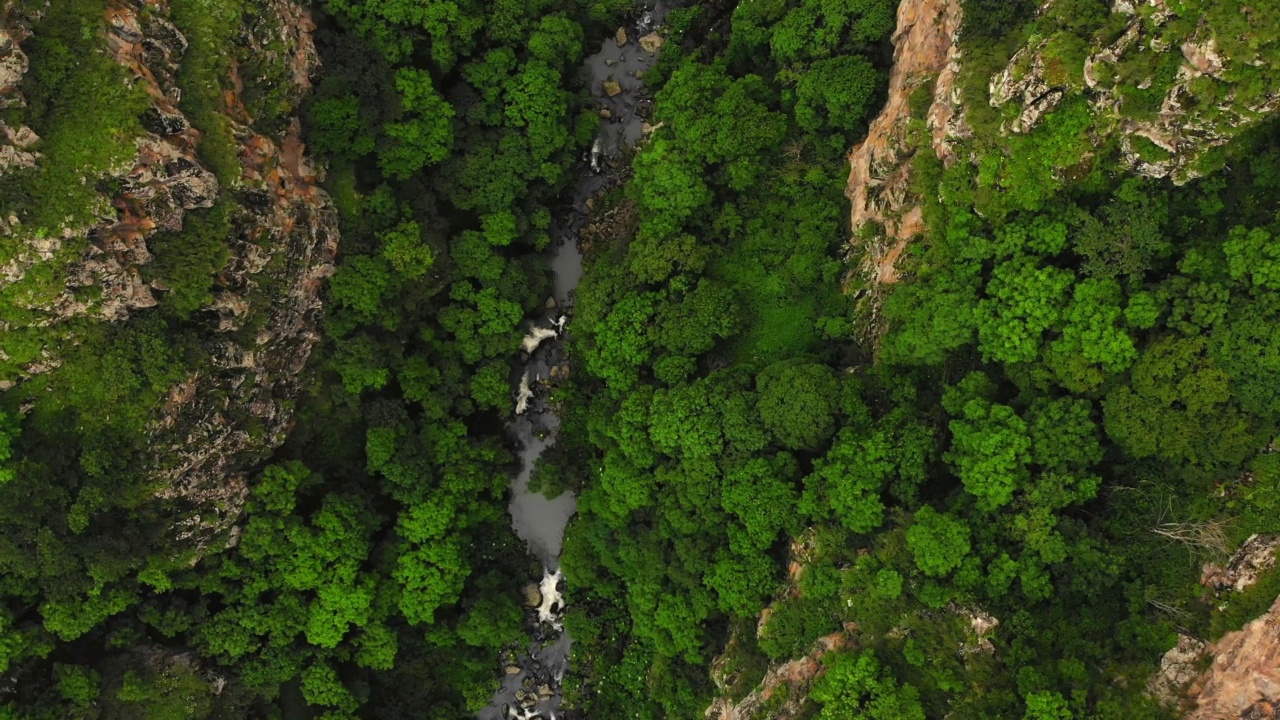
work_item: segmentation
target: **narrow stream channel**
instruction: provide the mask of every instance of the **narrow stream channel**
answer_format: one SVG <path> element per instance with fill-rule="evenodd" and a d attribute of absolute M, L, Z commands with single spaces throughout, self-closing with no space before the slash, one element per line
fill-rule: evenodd
<path fill-rule="evenodd" d="M 513 663 L 504 667 L 502 681 L 489 706 L 477 714 L 478 720 L 553 720 L 558 717 L 562 680 L 568 668 L 571 639 L 563 627 L 563 576 L 558 568 L 564 530 L 575 509 L 575 496 L 567 492 L 551 500 L 528 489 L 535 462 L 554 442 L 561 422 L 547 396 L 551 386 L 570 371 L 564 348 L 565 333 L 571 330 L 574 296 L 583 270 L 577 235 L 589 218 L 587 202 L 609 184 L 622 150 L 641 141 L 650 102 L 642 77 L 654 64 L 661 40 L 655 31 L 664 12 L 660 4 L 644 9 L 638 19 L 602 42 L 599 51 L 584 60 L 583 73 L 602 121 L 596 140 L 580 168 L 580 177 L 572 192 L 572 206 L 552 223 L 554 242 L 549 261 L 553 277 L 553 296 L 548 299 L 545 316 L 529 322 L 520 349 L 524 363 L 513 386 L 516 417 L 508 426 L 519 447 L 520 471 L 512 480 L 509 508 L 513 529 L 543 565 L 543 576 L 530 593 L 530 645 Z"/>

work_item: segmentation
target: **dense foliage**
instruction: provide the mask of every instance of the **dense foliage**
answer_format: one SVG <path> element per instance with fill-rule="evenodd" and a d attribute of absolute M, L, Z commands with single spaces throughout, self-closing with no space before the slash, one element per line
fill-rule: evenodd
<path fill-rule="evenodd" d="M 846 277 L 836 254 L 849 231 L 836 213 L 844 150 L 865 124 L 877 81 L 875 43 L 888 31 L 887 8 L 872 3 L 755 3 L 737 6 L 723 36 L 702 37 L 707 8 L 678 15 L 686 30 L 682 54 L 668 57 L 655 115 L 669 126 L 638 154 L 628 196 L 640 219 L 633 231 L 593 250 L 577 320 L 580 456 L 599 458 L 579 480 L 580 514 L 568 533 L 565 566 L 575 585 L 572 629 L 587 663 L 578 700 L 589 716 L 695 717 L 716 693 L 742 696 L 761 677 L 765 663 L 804 655 L 819 637 L 852 627 L 861 651 L 832 654 L 812 695 L 823 717 L 910 718 L 1157 718 L 1166 712 L 1145 694 L 1146 678 L 1179 631 L 1210 638 L 1258 613 L 1265 590 L 1231 602 L 1224 616 L 1199 600 L 1198 567 L 1257 531 L 1275 531 L 1268 467 L 1277 430 L 1269 350 L 1279 322 L 1269 277 L 1277 205 L 1274 132 L 1259 130 L 1233 144 L 1229 171 L 1184 186 L 1130 177 L 1087 103 L 1070 98 L 1025 137 L 982 126 L 965 148 L 979 159 L 945 168 L 923 151 L 914 165 L 929 227 L 900 264 L 907 279 L 890 293 Z M 1009 32 L 1034 15 L 1034 5 L 974 2 L 964 7 L 983 22 L 965 36 L 966 47 L 999 54 Z M 980 650 L 968 626 L 978 613 L 999 619 L 991 653 Z M 1074 16 L 1057 5 L 1040 26 L 1071 23 L 1086 39 L 1097 13 Z M 804 564 L 783 574 L 787 554 Z M 848 298 L 870 292 L 859 308 Z"/>
<path fill-rule="evenodd" d="M 534 479 L 547 490 L 574 489 L 580 501 L 564 547 L 574 651 L 567 703 L 588 718 L 700 718 L 714 695 L 745 696 L 773 663 L 804 655 L 824 636 L 835 645 L 810 693 L 814 718 L 984 718 L 1157 720 L 1169 714 L 1145 693 L 1154 664 L 1180 633 L 1212 639 L 1261 613 L 1280 587 L 1275 570 L 1242 595 L 1203 603 L 1198 570 L 1256 532 L 1277 532 L 1280 417 L 1280 130 L 1265 124 L 1209 156 L 1206 176 L 1184 185 L 1136 176 L 1078 86 L 1030 133 L 1003 132 L 1008 112 L 988 105 L 985 81 L 1030 37 L 1072 68 L 1089 42 L 1111 42 L 1123 23 L 1101 0 L 966 0 L 964 100 L 973 131 L 949 167 L 921 150 L 912 167 L 926 227 L 899 261 L 896 286 L 864 284 L 848 254 L 845 156 L 884 100 L 895 5 L 891 0 L 757 0 L 671 8 L 660 62 L 645 78 L 655 93 L 650 137 L 633 153 L 629 182 L 592 201 L 609 223 L 591 229 L 571 332 L 572 380 L 558 390 L 564 426 Z M 183 112 L 200 132 L 199 157 L 225 188 L 214 206 L 187 213 L 181 230 L 151 235 L 145 280 L 165 287 L 160 304 L 119 323 L 45 323 L 35 309 L 61 294 L 79 238 L 0 293 L 0 718 L 466 718 L 485 705 L 501 674 L 500 658 L 527 640 L 518 588 L 538 569 L 508 528 L 504 502 L 514 457 L 503 433 L 521 321 L 545 308 L 550 219 L 601 119 L 588 105 L 577 64 L 635 8 L 621 0 L 319 0 L 315 6 L 324 71 L 302 107 L 287 94 L 281 48 L 252 49 L 244 33 L 275 37 L 265 0 L 169 0 L 167 12 L 190 44 L 176 75 Z M 177 523 L 193 513 L 155 486 L 157 417 L 179 383 L 212 367 L 208 308 L 248 204 L 232 113 L 278 139 L 296 113 L 341 219 L 341 250 L 295 426 L 272 462 L 248 471 L 249 498 L 234 532 L 197 544 Z M 0 184 L 0 210 L 40 240 L 95 217 L 110 169 L 129 157 L 149 101 L 104 52 L 107 0 L 63 0 L 34 15 L 24 106 L 0 110 L 5 123 L 33 127 L 44 159 Z M 1273 80 L 1277 22 L 1248 37 L 1224 1 L 1184 0 L 1177 9 L 1231 40 L 1224 78 L 1195 85 L 1198 102 L 1256 101 Z M 1145 50 L 1114 78 L 1125 118 L 1145 118 L 1173 75 Z M 0 265 L 23 253 L 22 242 L 0 237 Z M 975 617 L 1000 620 L 985 641 L 973 637 Z M 911 136 L 925 132 L 920 97 L 912 98 Z M 268 313 L 273 288 L 259 288 L 251 310 Z M 1193 31 L 1180 21 L 1163 30 L 1171 43 Z"/>
<path fill-rule="evenodd" d="M 247 39 L 280 33 L 279 20 L 260 0 L 171 0 L 167 13 L 189 43 L 176 74 L 184 114 L 201 131 L 200 158 L 225 187 L 215 206 L 187 213 L 181 231 L 153 234 L 145 279 L 165 288 L 161 304 L 115 326 L 82 320 L 53 330 L 22 314 L 34 290 L 6 285 L 5 321 L 32 325 L 3 336 L 6 380 L 65 338 L 55 370 L 29 378 L 5 394 L 0 419 L 0 671 L 11 680 L 0 693 L 0 716 L 8 718 L 463 717 L 483 706 L 497 685 L 499 654 L 525 636 L 519 589 L 536 568 L 507 526 L 504 497 L 512 460 L 500 423 L 512 408 L 507 378 L 519 344 L 518 325 L 550 292 L 544 261 L 551 207 L 600 120 L 585 107 L 576 67 L 588 36 L 616 23 L 623 6 L 472 3 L 437 7 L 450 23 L 425 17 L 422 2 L 320 3 L 317 12 L 324 76 L 302 109 L 289 104 L 280 47 L 259 48 Z M 194 543 L 174 520 L 191 517 L 153 484 L 156 419 L 174 385 L 210 368 L 211 339 L 205 315 L 244 217 L 239 142 L 229 121 L 248 111 L 255 130 L 280 138 L 291 114 L 301 113 L 311 150 L 328 164 L 328 188 L 341 214 L 341 254 L 296 425 L 275 463 L 253 470 L 249 500 L 235 534 Z M 42 233 L 87 221 L 105 191 L 98 179 L 127 156 L 148 103 L 131 88 L 126 71 L 103 53 L 107 1 L 75 0 L 40 15 L 26 49 L 33 67 L 22 85 L 30 104 L 6 119 L 31 125 L 42 138 L 38 168 L 4 183 L 5 211 Z M 63 266 L 50 263 L 27 275 L 49 292 L 61 291 Z M 250 311 L 265 317 L 277 289 L 262 287 L 250 296 Z"/>

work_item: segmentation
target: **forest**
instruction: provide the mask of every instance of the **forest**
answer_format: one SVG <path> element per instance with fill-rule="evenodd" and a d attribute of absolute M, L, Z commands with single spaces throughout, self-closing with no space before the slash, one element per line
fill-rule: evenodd
<path fill-rule="evenodd" d="M 665 7 L 644 140 L 620 154 L 577 239 L 585 263 L 564 342 L 571 373 L 551 390 L 561 427 L 532 478 L 540 492 L 577 497 L 561 560 L 572 649 L 559 718 L 693 719 L 750 696 L 779 665 L 829 645 L 801 699 L 777 688 L 750 717 L 840 720 L 1173 720 L 1183 712 L 1148 689 L 1163 655 L 1184 636 L 1211 643 L 1266 612 L 1280 593 L 1280 572 L 1268 565 L 1245 591 L 1221 596 L 1201 583 L 1204 563 L 1222 563 L 1250 537 L 1280 530 L 1280 124 L 1280 9 L 1268 3 L 1170 0 L 1124 14 L 1104 0 L 962 0 L 957 93 L 969 127 L 949 163 L 932 151 L 930 82 L 911 93 L 902 149 L 922 219 L 887 286 L 860 270 L 860 249 L 886 228 L 849 222 L 849 157 L 889 99 L 900 4 L 890 0 L 687 0 Z M 603 122 L 581 62 L 652 6 L 605 0 L 16 0 L 0 7 L 0 69 L 21 50 L 20 103 L 0 95 L 0 343 L 0 720 L 463 719 L 484 711 L 531 631 L 523 589 L 542 569 L 512 529 L 507 506 L 518 450 L 509 432 L 522 336 L 553 290 L 547 255 Z M 183 49 L 167 80 L 213 194 L 146 236 L 140 276 L 159 300 L 113 315 L 66 310 L 102 302 L 107 288 L 78 280 L 85 258 L 111 253 L 101 223 L 134 212 L 117 201 L 162 104 L 146 85 L 154 71 L 120 62 L 125 14 L 136 19 L 139 48 L 171 26 Z M 294 166 L 304 145 L 338 237 L 333 267 L 320 279 L 310 355 L 274 400 L 288 421 L 264 420 L 234 386 L 198 385 L 255 361 L 226 347 L 268 336 L 296 289 L 281 234 L 254 232 L 270 178 Z M 1091 50 L 1120 42 L 1132 18 L 1157 25 L 1167 47 L 1210 31 L 1224 67 L 1190 84 L 1188 106 L 1234 131 L 1201 149 L 1185 174 L 1137 171 L 1177 159 L 1160 144 L 1116 129 L 1157 119 L 1184 55 L 1143 50 L 1114 64 L 1115 118 L 1091 103 Z M 243 488 L 204 506 L 168 486 L 188 461 L 172 419 L 192 387 L 226 401 L 216 421 L 256 452 L 222 465 L 214 485 Z M 1010 132 L 1020 110 L 994 102 L 990 81 L 1028 45 L 1064 91 L 1031 130 Z M 317 60 L 299 82 L 289 21 L 304 9 Z M 262 257 L 233 328 L 220 321 L 247 258 Z M 33 131 L 38 160 L 13 164 L 17 127 Z M 278 165 L 261 171 L 254 147 L 280 146 Z"/>

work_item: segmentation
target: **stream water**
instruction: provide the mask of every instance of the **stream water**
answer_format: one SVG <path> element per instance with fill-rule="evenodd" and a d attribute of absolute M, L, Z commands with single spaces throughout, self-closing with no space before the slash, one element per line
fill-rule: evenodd
<path fill-rule="evenodd" d="M 650 105 L 642 74 L 653 66 L 661 42 L 654 30 L 661 21 L 661 4 L 645 9 L 638 19 L 601 43 L 599 51 L 586 58 L 581 69 L 603 121 L 590 151 L 581 164 L 579 179 L 572 190 L 570 205 L 554 219 L 551 230 L 555 242 L 548 259 L 553 276 L 553 292 L 543 317 L 528 322 L 519 351 L 524 362 L 513 382 L 515 415 L 508 428 L 519 447 L 520 470 L 512 479 L 509 507 L 513 529 L 543 565 L 543 575 L 535 589 L 530 588 L 530 644 L 505 667 L 501 683 L 489 706 L 478 714 L 478 720 L 554 720 L 559 710 L 562 678 L 567 670 L 571 640 L 563 625 L 564 604 L 561 595 L 565 580 L 558 566 L 565 528 L 576 507 L 572 492 L 551 499 L 529 490 L 529 481 L 537 459 L 554 443 L 561 421 L 547 396 L 558 380 L 568 376 L 569 368 L 564 349 L 565 331 L 571 331 L 574 297 L 583 270 L 577 235 L 589 218 L 588 201 L 611 183 L 623 149 L 641 141 Z"/>

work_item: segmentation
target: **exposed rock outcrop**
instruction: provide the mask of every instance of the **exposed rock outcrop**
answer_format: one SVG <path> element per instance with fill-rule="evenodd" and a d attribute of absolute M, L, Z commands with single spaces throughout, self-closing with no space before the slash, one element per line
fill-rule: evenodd
<path fill-rule="evenodd" d="M 26 106 L 26 100 L 21 91 L 20 84 L 29 67 L 29 60 L 19 45 L 29 36 L 22 26 L 9 27 L 6 23 L 0 22 L 0 110 Z M 32 129 L 24 125 L 14 129 L 0 119 L 0 180 L 12 173 L 33 167 L 40 158 L 40 153 L 34 149 L 41 140 Z M 13 221 L 8 218 L 0 217 L 0 234 L 11 234 Z"/>
<path fill-rule="evenodd" d="M 0 217 L 1 230 L 17 232 L 27 242 L 27 251 L 0 271 L 0 286 L 20 281 L 28 270 L 70 248 L 82 248 L 66 268 L 63 292 L 29 307 L 43 325 L 57 325 L 75 317 L 118 322 L 157 304 L 168 290 L 160 281 L 143 279 L 153 258 L 148 242 L 156 232 L 181 230 L 188 212 L 234 198 L 230 260 L 216 279 L 213 303 L 196 314 L 209 320 L 202 342 L 211 362 L 173 388 L 150 428 L 151 470 L 159 500 L 171 507 L 179 525 L 175 533 L 196 558 L 209 543 L 226 541 L 247 494 L 246 474 L 284 440 L 310 351 L 319 340 L 317 326 L 323 281 L 331 272 L 337 245 L 337 217 L 304 150 L 297 119 L 281 115 L 277 130 L 260 130 L 240 96 L 247 80 L 233 61 L 221 111 L 238 146 L 239 176 L 219 180 L 196 152 L 203 135 L 179 106 L 182 94 L 176 78 L 190 41 L 167 17 L 167 4 L 159 0 L 140 3 L 110 0 L 105 16 L 108 56 L 124 67 L 152 100 L 140 120 L 145 132 L 135 139 L 136 155 L 107 182 L 95 222 L 47 237 Z M 285 97 L 294 104 L 303 97 L 320 62 L 309 34 L 314 28 L 307 10 L 295 0 L 268 0 L 268 10 L 250 19 L 238 42 L 260 63 L 284 68 Z M 0 22 L 0 104 L 21 104 L 20 78 L 28 63 L 19 46 L 23 25 L 6 16 Z M 27 128 L 0 127 L 0 173 L 39 162 L 39 139 Z M 30 375 L 57 365 L 56 356 L 23 368 Z"/>
<path fill-rule="evenodd" d="M 1169 177 L 1181 184 L 1202 174 L 1198 161 L 1211 149 L 1224 144 L 1280 107 L 1280 87 L 1262 86 L 1266 76 L 1247 71 L 1248 81 L 1232 69 L 1266 65 L 1255 47 L 1253 56 L 1229 57 L 1223 54 L 1209 21 L 1201 17 L 1180 19 L 1193 30 L 1186 34 L 1169 28 L 1178 18 L 1163 0 L 1114 1 L 1112 11 L 1129 17 L 1126 29 L 1108 46 L 1089 48 L 1081 66 L 1072 66 L 1074 53 L 1054 45 L 1051 37 L 1020 49 L 991 80 L 988 99 L 993 107 L 1011 106 L 1016 115 L 1003 126 L 1011 133 L 1029 132 L 1072 91 L 1081 89 L 1096 114 L 1098 131 L 1118 137 L 1125 162 L 1136 172 L 1152 177 Z M 1162 62 L 1151 61 L 1147 76 L 1126 77 L 1144 56 L 1155 58 L 1171 57 L 1169 53 L 1178 53 L 1177 68 L 1171 77 L 1162 74 Z M 1147 109 L 1135 106 L 1133 90 L 1157 94 L 1158 106 Z"/>
<path fill-rule="evenodd" d="M 945 161 L 953 160 L 951 139 L 965 134 L 955 80 L 959 71 L 960 53 L 957 39 L 962 17 L 959 0 L 904 0 L 898 5 L 896 30 L 893 35 L 894 52 L 888 97 L 883 109 L 871 123 L 867 137 L 849 154 L 850 174 L 846 192 L 852 203 L 851 223 L 856 233 L 869 225 L 879 230 L 854 243 L 863 257 L 863 275 L 881 283 L 894 283 L 898 277 L 895 264 L 910 238 L 922 232 L 923 226 L 919 203 L 910 194 L 911 159 L 916 151 L 934 152 Z M 929 134 L 930 147 L 918 147 L 910 140 L 911 96 L 921 85 L 932 84 L 931 102 L 924 119 Z"/>
<path fill-rule="evenodd" d="M 1170 708 L 1181 706 L 1185 709 L 1184 720 L 1270 720 L 1280 717 L 1280 599 L 1267 614 L 1210 644 L 1187 635 L 1179 635 L 1177 644 L 1162 656 L 1159 668 L 1148 683 L 1148 692 Z M 1243 591 L 1255 583 L 1261 572 L 1273 567 L 1280 537 L 1252 535 L 1224 565 L 1205 564 L 1201 583 L 1223 596 Z M 1213 658 L 1210 666 L 1205 670 L 1206 658 Z"/>
<path fill-rule="evenodd" d="M 1244 626 L 1241 630 L 1227 634 L 1208 648 L 1207 652 L 1213 658 L 1212 664 L 1202 677 L 1192 683 L 1189 693 L 1195 700 L 1196 706 L 1184 716 L 1184 720 L 1273 720 L 1280 717 L 1280 600 L 1276 601 L 1268 613 Z"/>
<path fill-rule="evenodd" d="M 1225 567 L 1213 563 L 1207 564 L 1202 568 L 1201 584 L 1219 592 L 1228 591 L 1241 592 L 1258 581 L 1261 573 L 1275 566 L 1277 549 L 1280 548 L 1280 536 L 1254 534 L 1249 537 L 1227 562 Z"/>
<path fill-rule="evenodd" d="M 1158 670 L 1149 680 L 1147 688 L 1148 693 L 1164 704 L 1171 707 L 1176 706 L 1185 696 L 1186 690 L 1201 673 L 1201 660 L 1208 645 L 1202 641 L 1189 636 L 1180 634 L 1176 645 L 1162 656 Z"/>
<path fill-rule="evenodd" d="M 820 638 L 806 655 L 769 668 L 763 680 L 741 700 L 736 702 L 727 697 L 718 697 L 704 714 L 708 720 L 760 720 L 765 717 L 771 720 L 790 720 L 800 717 L 811 706 L 807 693 L 823 670 L 822 660 L 828 653 L 846 647 L 850 641 L 847 633 L 839 632 Z M 725 680 L 712 672 L 723 692 Z"/>
<path fill-rule="evenodd" d="M 1006 126 L 1009 131 L 1016 133 L 1024 132 L 1036 126 L 1042 118 L 1060 104 L 1068 88 L 1051 84 L 1046 77 L 1046 49 L 1048 45 L 1048 40 L 1020 49 L 1009 62 L 1004 71 L 992 78 L 989 87 L 989 101 L 992 106 L 999 107 L 1017 98 L 1022 109 L 1018 116 Z"/>

